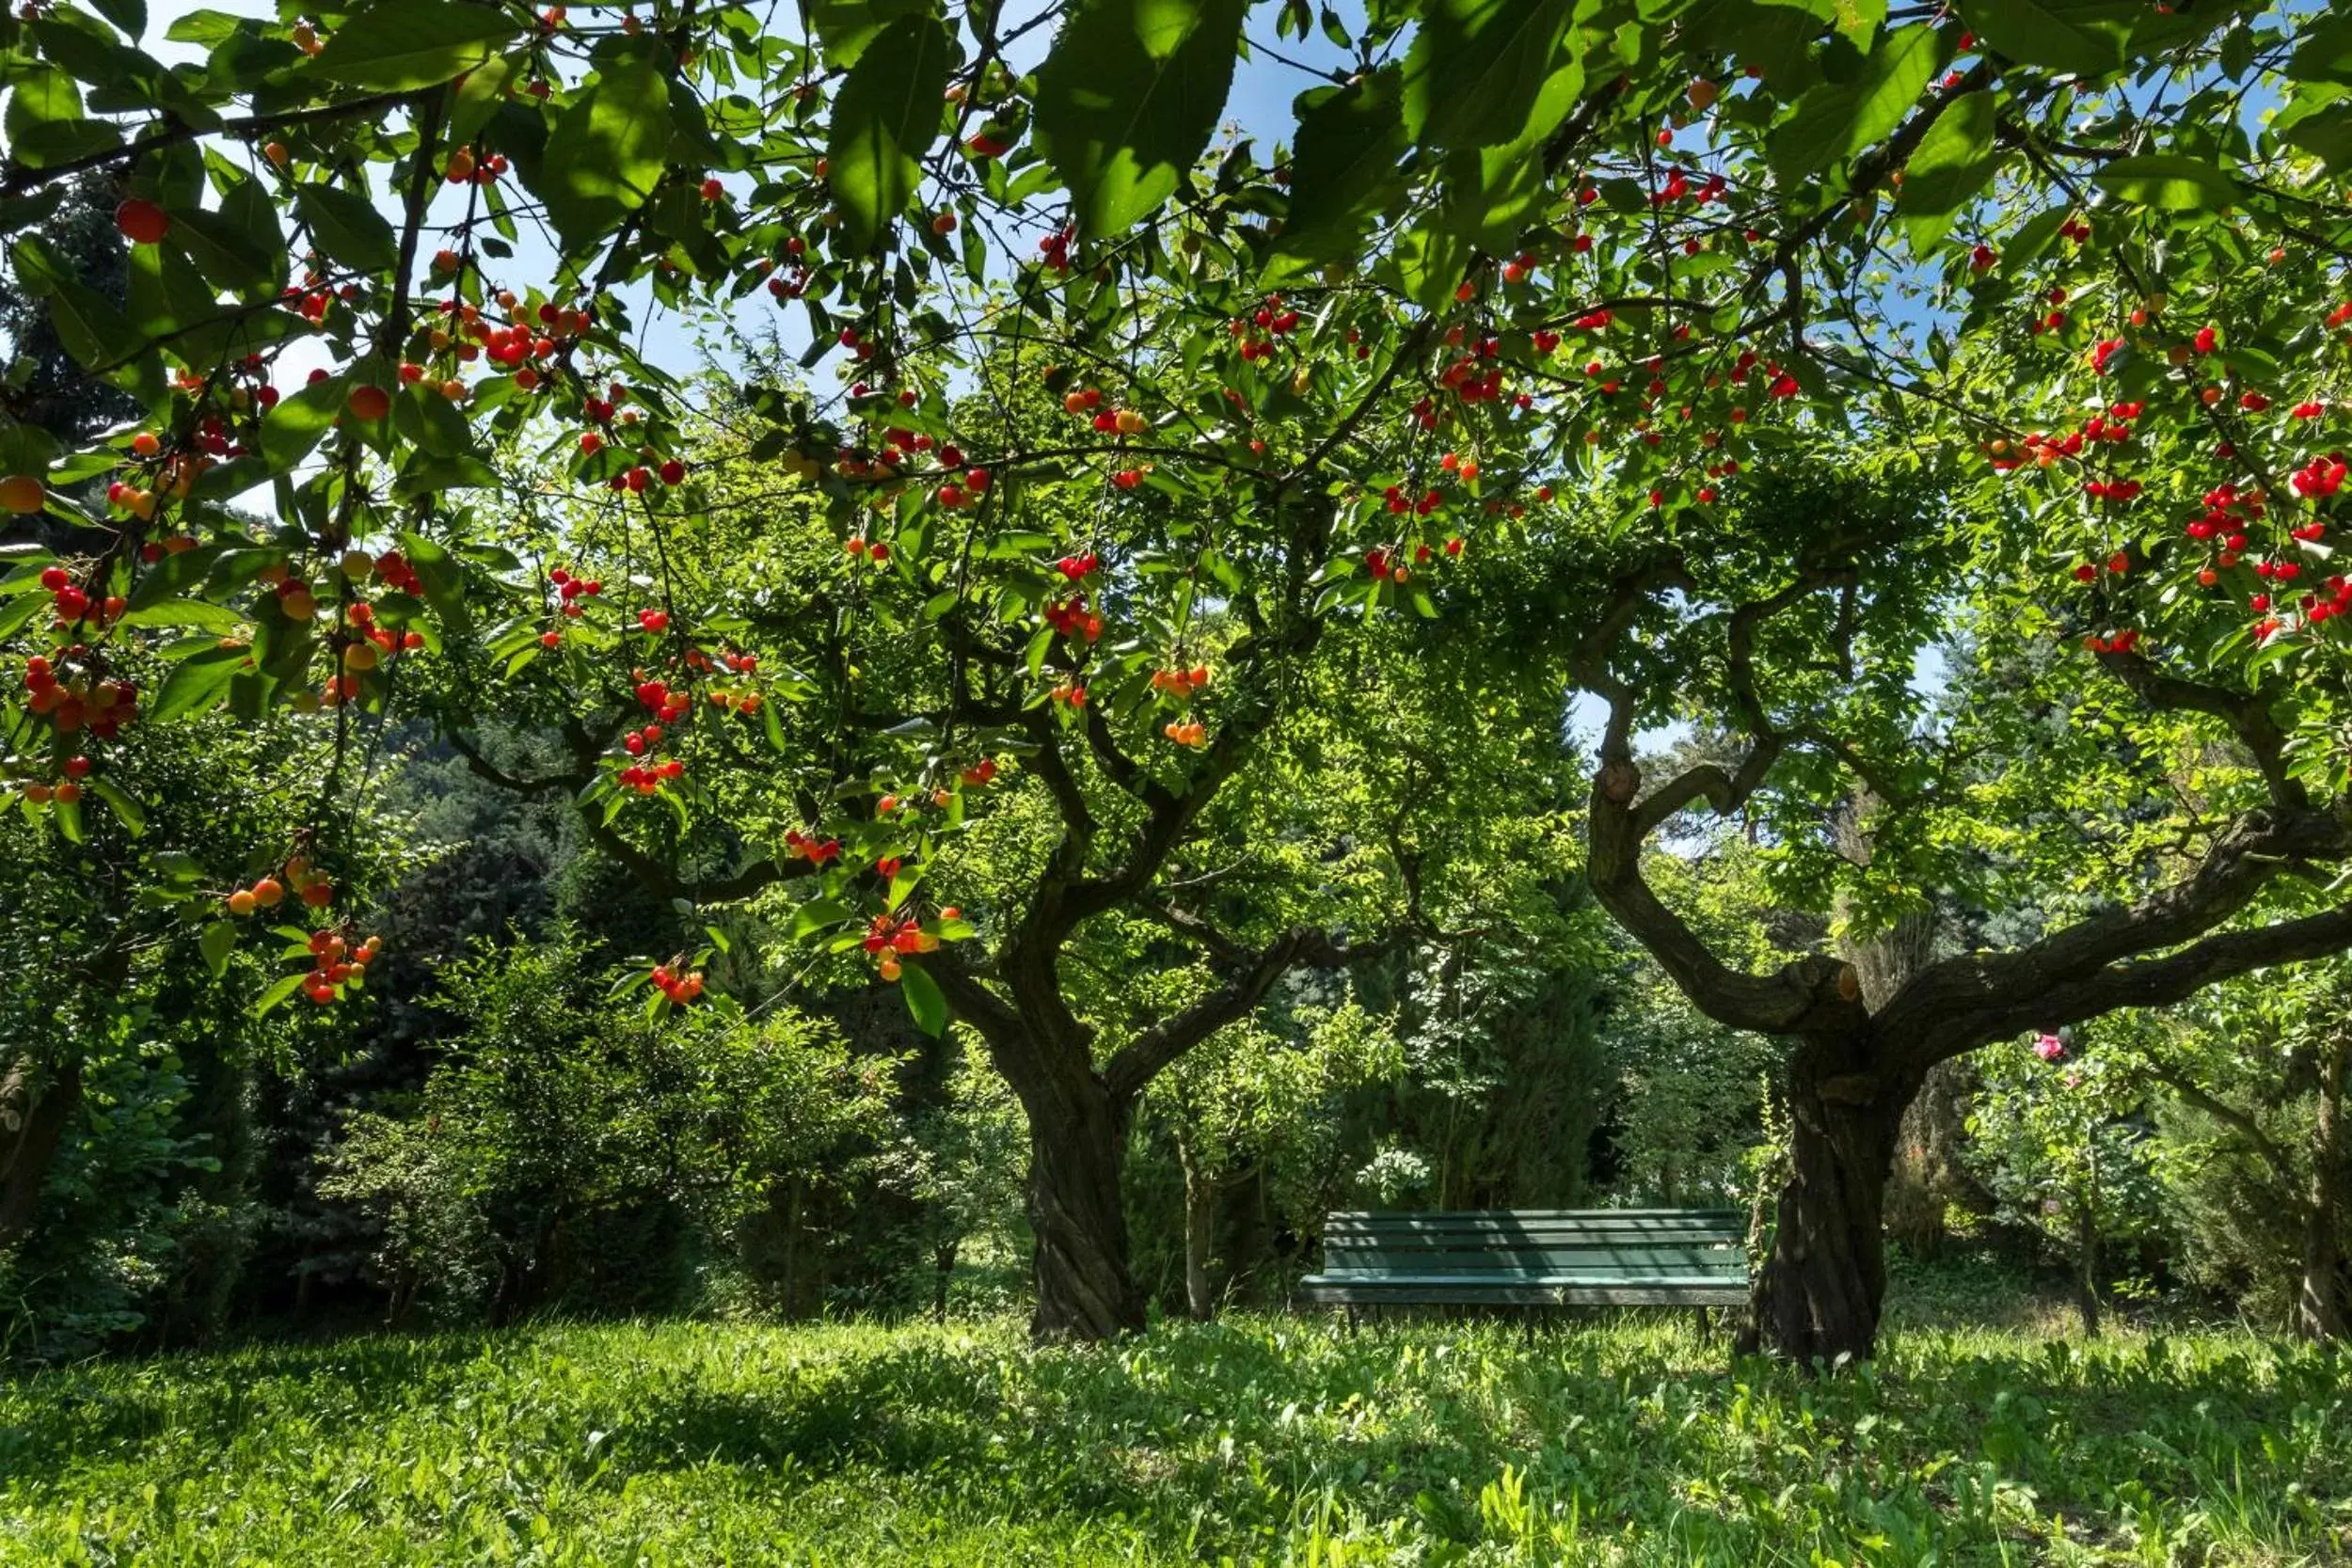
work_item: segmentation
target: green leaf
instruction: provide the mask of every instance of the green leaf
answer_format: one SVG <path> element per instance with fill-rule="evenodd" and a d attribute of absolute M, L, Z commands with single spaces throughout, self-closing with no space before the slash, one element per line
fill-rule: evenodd
<path fill-rule="evenodd" d="M 212 285 L 241 294 L 257 294 L 273 290 L 285 258 L 282 237 L 273 230 L 264 233 L 222 213 L 192 209 L 174 213 L 169 239 Z"/>
<path fill-rule="evenodd" d="M 177 16 L 168 25 L 164 36 L 169 41 L 198 45 L 208 50 L 216 49 L 234 36 L 254 26 L 252 20 L 214 9 L 197 8 Z"/>
<path fill-rule="evenodd" d="M 294 192 L 295 212 L 309 227 L 315 242 L 327 255 L 350 267 L 366 272 L 389 270 L 397 261 L 397 241 L 391 226 L 363 193 L 340 185 L 317 182 L 299 185 Z"/>
<path fill-rule="evenodd" d="M 2121 68 L 2123 42 L 2132 21 L 2148 8 L 2120 0 L 1963 0 L 1960 9 L 1969 27 L 1984 44 L 2014 60 L 2086 76 L 2100 76 Z"/>
<path fill-rule="evenodd" d="M 40 167 L 119 145 L 120 135 L 110 122 L 85 117 L 78 86 L 65 71 L 46 66 L 38 66 L 19 75 L 0 124 L 12 160 L 30 167 Z"/>
<path fill-rule="evenodd" d="M 280 399 L 262 420 L 260 447 L 273 473 L 290 472 L 310 452 L 346 404 L 347 392 L 342 375 L 332 375 L 309 383 Z"/>
<path fill-rule="evenodd" d="M 216 978 L 226 974 L 230 958 L 239 940 L 239 929 L 236 924 L 228 920 L 218 920 L 206 925 L 199 938 L 199 949 L 209 970 Z"/>
<path fill-rule="evenodd" d="M 126 612 L 118 623 L 123 626 L 184 626 L 220 634 L 239 633 L 246 628 L 246 620 L 234 608 L 206 600 L 183 597 L 170 597 Z"/>
<path fill-rule="evenodd" d="M 135 839 L 144 834 L 146 824 L 145 810 L 131 795 L 111 782 L 103 780 L 91 780 L 86 787 L 107 804 L 129 835 Z"/>
<path fill-rule="evenodd" d="M 1125 231 L 1152 214 L 1172 193 L 1209 143 L 1229 95 L 1248 0 L 1083 0 L 1071 13 L 1037 77 L 1035 131 L 1050 163 L 1070 189 L 1081 230 L 1096 236 Z"/>
<path fill-rule="evenodd" d="M 127 36 L 135 40 L 145 33 L 148 14 L 145 0 L 92 0 L 95 8 Z"/>
<path fill-rule="evenodd" d="M 456 93 L 447 137 L 453 144 L 470 144 L 504 103 L 516 74 L 516 55 L 497 55 L 467 73 Z"/>
<path fill-rule="evenodd" d="M 241 645 L 215 649 L 194 656 L 177 665 L 162 684 L 146 717 L 150 722 L 163 723 L 216 706 L 226 693 L 231 680 L 249 655 L 250 650 Z"/>
<path fill-rule="evenodd" d="M 892 23 L 926 13 L 928 0 L 812 0 L 807 12 L 818 39 L 824 62 L 829 68 L 845 71 L 854 65 L 873 40 Z"/>
<path fill-rule="evenodd" d="M 799 941 L 851 919 L 852 911 L 838 900 L 831 897 L 818 897 L 802 904 L 795 912 L 787 932 L 787 940 Z"/>
<path fill-rule="evenodd" d="M 48 609 L 49 601 L 44 597 L 32 594 L 24 594 L 0 605 L 0 638 L 11 637 L 24 626 Z"/>
<path fill-rule="evenodd" d="M 1291 202 L 1278 246 L 1277 261 L 1293 263 L 1293 269 L 1355 255 L 1368 222 L 1405 185 L 1399 164 L 1412 147 L 1402 116 L 1402 74 L 1388 70 L 1368 74 L 1344 87 L 1324 87 L 1300 96 L 1295 106 L 1298 126 L 1292 162 Z"/>
<path fill-rule="evenodd" d="M 2288 75 L 2300 81 L 2326 80 L 2352 85 L 2352 13 L 2335 15 L 2312 26 L 2304 35 L 2288 63 Z"/>
<path fill-rule="evenodd" d="M 948 1021 L 948 1007 L 945 997 L 935 981 L 912 958 L 901 959 L 900 987 L 915 1022 L 926 1034 L 935 1037 L 944 1034 Z"/>
<path fill-rule="evenodd" d="M 93 289 L 79 280 L 71 264 L 41 236 L 24 235 L 11 247 L 18 282 L 28 293 L 46 299 L 51 322 L 62 345 L 77 360 L 87 367 L 113 366 L 141 352 L 146 343 L 118 309 Z"/>
<path fill-rule="evenodd" d="M 2287 143 L 2320 159 L 2329 172 L 2340 177 L 2352 173 L 2352 105 L 2342 104 L 2304 117 L 2282 134 Z"/>
<path fill-rule="evenodd" d="M 1558 57 L 1577 9 L 1571 0 L 1437 0 L 1426 10 L 1405 62 L 1402 107 L 1406 127 L 1423 145 L 1446 150 L 1494 146 L 1521 140 L 1545 96 L 1545 87 L 1562 62 Z"/>
<path fill-rule="evenodd" d="M 1915 252 L 1926 253 L 1942 240 L 1956 214 L 1982 193 L 2001 162 L 1992 144 L 1996 113 L 1990 91 L 1976 91 L 1952 103 L 1931 126 L 1908 163 L 1895 200 Z"/>
<path fill-rule="evenodd" d="M 253 1006 L 252 1012 L 257 1017 L 265 1015 L 286 1001 L 303 986 L 306 976 L 301 972 L 283 976 L 266 989 Z"/>
<path fill-rule="evenodd" d="M 868 250 L 913 197 L 921 173 L 917 159 L 938 136 L 952 40 L 941 24 L 926 16 L 909 16 L 890 24 L 865 45 L 835 99 L 827 150 L 830 188 L 842 216 L 844 234 L 850 250 Z"/>
<path fill-rule="evenodd" d="M 2152 154 L 2117 160 L 2099 168 L 2093 176 L 2099 185 L 2122 200 L 2169 211 L 2221 211 L 2236 202 L 2237 185 L 2223 170 L 2201 159 L 2175 154 Z"/>
<path fill-rule="evenodd" d="M 1953 41 L 1945 30 L 1922 22 L 1886 36 L 1867 59 L 1845 150 L 1851 155 L 1874 145 L 1894 132 L 1920 102 L 1930 84 L 1948 59 Z"/>
<path fill-rule="evenodd" d="M 1789 117 L 1771 135 L 1770 156 L 1775 176 L 1783 184 L 1799 185 L 1831 166 L 1875 146 L 1902 123 L 1947 56 L 1949 41 L 1939 29 L 1921 24 L 1888 36 L 1867 60 L 1861 77 L 1849 85 L 1824 83 L 1809 89 L 1794 103 Z"/>
<path fill-rule="evenodd" d="M 578 248 L 602 235 L 646 201 L 666 166 L 671 130 L 667 82 L 650 55 L 640 52 L 608 65 L 565 112 L 553 135 L 533 187 L 547 204 L 548 216 L 567 248 Z"/>
<path fill-rule="evenodd" d="M 462 0 L 380 0 L 353 13 L 326 37 L 323 49 L 309 64 L 311 73 L 351 86 L 389 91 L 413 89 L 445 83 L 489 57 L 496 48 L 516 37 L 518 30 L 506 13 L 494 6 L 466 3 Z"/>

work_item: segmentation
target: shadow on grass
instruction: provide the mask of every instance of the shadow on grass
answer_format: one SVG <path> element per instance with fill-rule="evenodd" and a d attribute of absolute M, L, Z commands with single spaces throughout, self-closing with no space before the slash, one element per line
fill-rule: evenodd
<path fill-rule="evenodd" d="M 323 1343 L 259 1340 L 220 1350 L 178 1353 L 140 1361 L 98 1361 L 0 1378 L 0 1476 L 52 1478 L 78 1457 L 103 1453 L 116 1458 L 168 1435 L 211 1429 L 224 1439 L 293 1412 L 335 1428 L 365 1429 L 391 1412 L 453 1397 L 478 1381 L 485 1362 L 495 1363 L 502 1341 L 530 1334 L 526 1328 L 514 1335 L 461 1332 L 420 1336 L 371 1333 Z"/>

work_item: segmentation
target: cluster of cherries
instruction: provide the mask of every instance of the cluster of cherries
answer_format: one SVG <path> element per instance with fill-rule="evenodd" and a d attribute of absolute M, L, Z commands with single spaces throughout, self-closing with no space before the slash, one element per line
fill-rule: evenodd
<path fill-rule="evenodd" d="M 684 971 L 683 966 L 657 965 L 649 973 L 648 981 L 675 1006 L 683 1006 L 697 999 L 703 992 L 706 978 L 701 971 Z"/>
<path fill-rule="evenodd" d="M 334 891 L 330 880 L 303 856 L 290 856 L 283 868 L 283 879 L 275 875 L 264 875 L 249 887 L 231 891 L 224 900 L 230 914 L 241 917 L 278 907 L 291 893 L 309 908 L 323 908 L 333 900 Z"/>
<path fill-rule="evenodd" d="M 313 966 L 304 980 L 303 990 L 312 1003 L 323 1006 L 335 1002 L 347 985 L 363 978 L 367 968 L 382 951 L 382 937 L 372 934 L 355 946 L 344 933 L 330 928 L 314 931 L 307 943 Z"/>
<path fill-rule="evenodd" d="M 1181 667 L 1154 670 L 1150 682 L 1154 691 L 1182 703 L 1189 703 L 1193 696 L 1210 681 L 1211 672 L 1207 665 Z M 1179 745 L 1199 748 L 1206 743 L 1207 732 L 1204 724 L 1197 720 L 1175 720 L 1163 725 L 1164 737 Z"/>
<path fill-rule="evenodd" d="M 66 777 L 53 784 L 40 780 L 24 785 L 24 797 L 34 804 L 55 803 L 71 806 L 78 802 L 82 795 L 81 780 L 87 776 L 93 765 L 90 758 L 86 755 L 77 754 L 67 759 L 61 767 Z"/>
<path fill-rule="evenodd" d="M 787 830 L 784 837 L 787 847 L 795 857 L 807 860 L 813 865 L 819 867 L 838 859 L 843 848 L 837 838 L 828 838 L 821 841 L 796 830 Z"/>
<path fill-rule="evenodd" d="M 1101 616 L 1090 609 L 1083 591 L 1066 599 L 1049 599 L 1041 611 L 1043 622 L 1061 637 L 1073 641 L 1082 640 L 1089 643 L 1099 641 L 1104 626 Z M 1100 557 L 1091 552 L 1063 557 L 1055 563 L 1055 571 L 1067 582 L 1080 583 L 1101 570 Z"/>
<path fill-rule="evenodd" d="M 584 599 L 599 596 L 604 589 L 600 579 L 581 578 L 562 567 L 549 570 L 548 577 L 556 591 L 559 614 L 566 618 L 577 619 L 585 614 Z M 561 627 L 551 627 L 540 635 L 543 647 L 554 648 L 562 642 Z"/>
<path fill-rule="evenodd" d="M 39 579 L 40 586 L 51 593 L 56 627 L 60 630 L 87 624 L 102 628 L 119 618 L 128 603 L 119 595 L 111 595 L 102 600 L 94 600 L 89 594 L 72 580 L 72 575 L 63 567 L 54 565 L 44 569 Z"/>
<path fill-rule="evenodd" d="M 136 717 L 137 689 L 129 679 L 103 678 L 78 672 L 61 679 L 51 658 L 37 655 L 28 659 L 24 680 L 28 710 L 46 719 L 61 737 L 86 731 L 103 739 L 109 739 Z M 78 646 L 66 652 L 70 660 L 78 653 Z"/>
<path fill-rule="evenodd" d="M 1104 629 L 1104 623 L 1100 615 L 1091 610 L 1082 594 L 1066 600 L 1050 600 L 1041 611 L 1043 622 L 1061 637 L 1074 641 L 1082 639 L 1089 643 L 1098 641 Z"/>
<path fill-rule="evenodd" d="M 359 674 L 374 669 L 384 660 L 423 647 L 422 634 L 413 629 L 402 630 L 388 627 L 377 622 L 374 608 L 363 599 L 350 603 L 343 611 L 340 661 L 346 673 Z"/>
<path fill-rule="evenodd" d="M 2290 473 L 2289 483 L 2298 496 L 2314 500 L 2334 497 L 2343 486 L 2348 472 L 2346 458 L 2340 452 L 2314 457 Z"/>
<path fill-rule="evenodd" d="M 912 916 L 895 917 L 887 913 L 874 916 L 862 942 L 863 951 L 880 958 L 878 972 L 883 980 L 895 983 L 902 974 L 901 957 L 934 952 L 941 943 L 937 935 L 923 930 L 919 921 Z M 942 920 L 960 919 L 961 911 L 952 907 L 941 911 Z"/>
<path fill-rule="evenodd" d="M 1246 361 L 1270 357 L 1276 350 L 1276 340 L 1287 336 L 1298 328 L 1301 321 L 1296 311 L 1283 307 L 1281 295 L 1270 294 L 1265 303 L 1250 318 L 1235 317 L 1229 322 L 1229 334 L 1235 340 L 1240 357 Z"/>
<path fill-rule="evenodd" d="M 1439 386 L 1452 393 L 1461 404 L 1470 405 L 1500 401 L 1503 394 L 1503 372 L 1500 362 L 1501 340 L 1489 334 L 1447 365 L 1438 377 Z M 1438 412 L 1433 400 L 1423 399 L 1415 408 L 1416 420 L 1425 429 L 1435 429 Z M 1449 341 L 1460 347 L 1465 341 L 1456 329 L 1449 334 Z M 1518 401 L 1520 407 L 1532 406 L 1532 397 L 1522 395 Z"/>
<path fill-rule="evenodd" d="M 634 759 L 646 756 L 667 737 L 666 726 L 683 721 L 691 712 L 691 702 L 686 692 L 675 689 L 639 670 L 634 693 L 653 721 L 623 736 L 622 749 Z M 663 783 L 675 781 L 683 775 L 683 763 L 674 757 L 651 763 L 632 762 L 615 770 L 616 782 L 641 795 L 652 795 Z"/>
<path fill-rule="evenodd" d="M 1412 566 L 1428 563 L 1436 553 L 1427 543 L 1413 546 L 1411 565 L 1402 559 L 1402 547 L 1374 546 L 1367 549 L 1363 556 L 1366 570 L 1376 580 L 1405 584 L 1411 580 Z M 1458 558 L 1463 548 L 1463 541 L 1458 535 L 1447 539 L 1442 546 L 1443 552 L 1448 559 Z"/>

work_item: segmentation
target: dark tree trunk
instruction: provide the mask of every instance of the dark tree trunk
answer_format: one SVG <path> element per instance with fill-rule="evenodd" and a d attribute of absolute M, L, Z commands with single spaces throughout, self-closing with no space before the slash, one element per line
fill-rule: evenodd
<path fill-rule="evenodd" d="M 82 1089 L 79 1066 L 62 1068 L 46 1085 L 39 1085 L 32 1064 L 21 1061 L 0 1080 L 0 1248 L 15 1243 L 30 1227 L 43 1186 L 64 1132 L 78 1107 Z"/>
<path fill-rule="evenodd" d="M 2102 1306 L 2097 1289 L 2100 1250 L 2096 1206 L 2089 1201 L 2078 1204 L 2077 1226 L 2077 1308 L 2085 1338 L 2097 1338 L 2101 1327 Z"/>
<path fill-rule="evenodd" d="M 1090 1070 L 1081 1082 L 1064 1084 L 1055 1104 L 1027 1106 L 1033 1155 L 1026 1211 L 1033 1232 L 1037 1304 L 1031 1330 L 1041 1339 L 1094 1340 L 1139 1331 L 1145 1326 L 1144 1300 L 1130 1273 L 1121 1186 L 1129 1113 Z"/>
<path fill-rule="evenodd" d="M 1839 1069 L 1851 1052 L 1807 1042 L 1791 1061 L 1788 1089 L 1791 1130 L 1788 1177 L 1779 1196 L 1774 1243 L 1756 1277 L 1749 1322 L 1739 1346 L 1804 1363 L 1871 1356 L 1885 1288 L 1882 1210 L 1902 1104 L 1874 1079 Z"/>
<path fill-rule="evenodd" d="M 934 1322 L 944 1324 L 947 1319 L 952 1277 L 961 1244 L 952 1239 L 936 1248 L 932 1310 Z"/>
<path fill-rule="evenodd" d="M 1201 1166 L 1186 1140 L 1180 1136 L 1176 1144 L 1184 1184 L 1184 1268 L 1187 1311 L 1195 1322 L 1209 1322 L 1215 1317 L 1215 1296 L 1211 1267 L 1216 1215 L 1217 1183 Z"/>
<path fill-rule="evenodd" d="M 2344 1337 L 2348 1328 L 2344 1261 L 2339 1246 L 2346 1187 L 2352 1184 L 2352 1128 L 2348 1128 L 2344 1102 L 2347 1070 L 2352 1069 L 2352 1034 L 2338 1034 L 2328 1039 L 2322 1051 L 2311 1188 L 2306 1209 L 2302 1278 L 2297 1315 L 2299 1331 L 2310 1339 L 2324 1341 Z"/>

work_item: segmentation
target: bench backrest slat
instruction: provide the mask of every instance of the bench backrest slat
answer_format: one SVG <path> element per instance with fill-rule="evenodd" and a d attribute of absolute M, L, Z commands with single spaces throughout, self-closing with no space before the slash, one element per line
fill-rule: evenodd
<path fill-rule="evenodd" d="M 1672 1275 L 1745 1276 L 1747 1217 L 1735 1211 L 1545 1211 L 1340 1212 L 1328 1215 L 1324 1239 L 1325 1270 L 1331 1275 L 1456 1274 L 1500 1277 L 1517 1275 L 1586 1275 L 1597 1280 Z"/>

